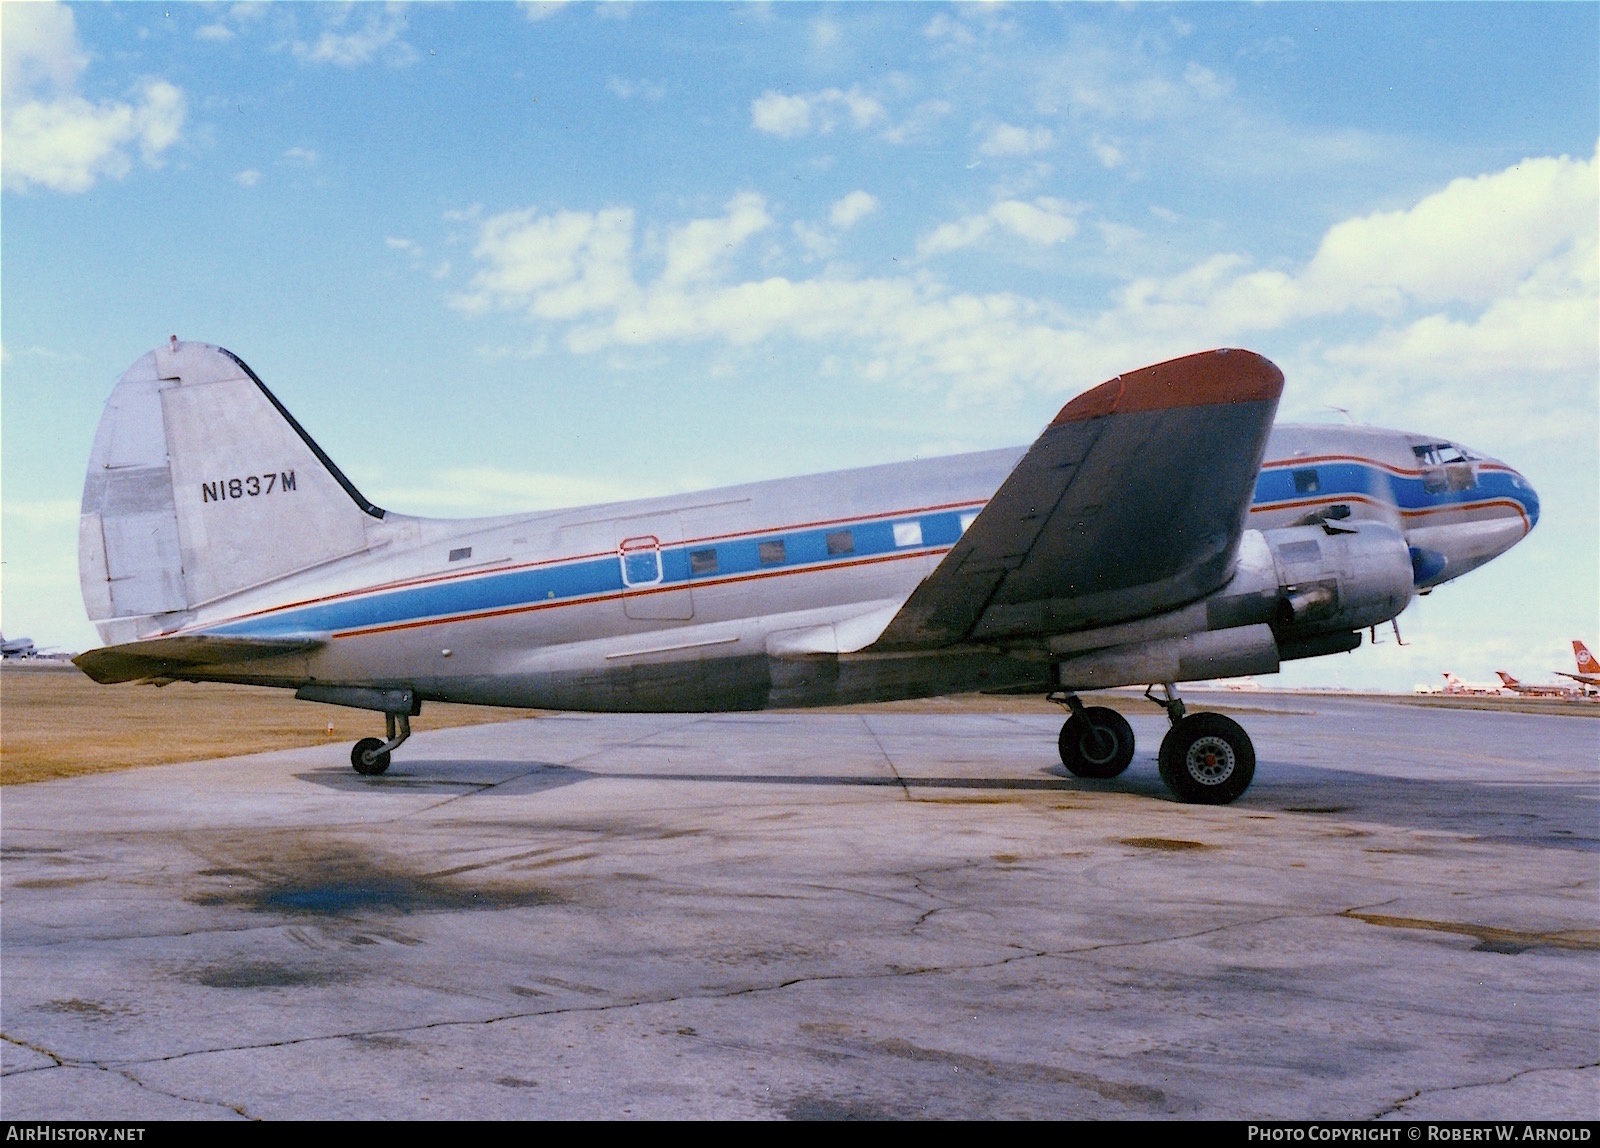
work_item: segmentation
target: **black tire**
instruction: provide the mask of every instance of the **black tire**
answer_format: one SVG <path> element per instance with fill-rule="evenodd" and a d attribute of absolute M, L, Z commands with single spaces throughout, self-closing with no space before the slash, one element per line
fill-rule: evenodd
<path fill-rule="evenodd" d="M 1216 713 L 1200 712 L 1185 717 L 1169 730 L 1160 747 L 1158 761 L 1161 778 L 1182 802 L 1206 804 L 1229 804 L 1244 793 L 1253 779 L 1256 760 L 1252 742 L 1244 729 L 1231 719 Z"/>
<path fill-rule="evenodd" d="M 1067 719 L 1057 740 L 1061 761 L 1072 775 L 1083 778 L 1106 779 L 1122 774 L 1132 760 L 1135 744 L 1133 731 L 1125 718 L 1115 710 L 1105 707 L 1089 707 L 1083 713 L 1088 719 L 1087 725 L 1075 714 Z"/>
<path fill-rule="evenodd" d="M 365 776 L 380 775 L 386 771 L 390 763 L 390 754 L 386 751 L 376 755 L 370 763 L 366 760 L 366 755 L 380 748 L 385 743 L 377 738 L 368 737 L 358 741 L 353 747 L 351 753 L 351 762 L 356 772 Z"/>

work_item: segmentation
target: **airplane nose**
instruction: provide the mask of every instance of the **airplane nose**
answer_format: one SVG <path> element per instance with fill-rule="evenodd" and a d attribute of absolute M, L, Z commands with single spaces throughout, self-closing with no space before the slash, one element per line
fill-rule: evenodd
<path fill-rule="evenodd" d="M 1528 516 L 1530 529 L 1538 523 L 1540 512 L 1540 501 L 1536 492 L 1529 482 L 1518 472 L 1513 471 L 1512 476 L 1518 499 L 1521 501 Z"/>

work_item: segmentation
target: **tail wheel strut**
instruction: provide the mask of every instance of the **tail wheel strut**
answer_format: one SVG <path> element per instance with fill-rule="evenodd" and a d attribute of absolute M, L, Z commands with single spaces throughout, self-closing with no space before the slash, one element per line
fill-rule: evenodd
<path fill-rule="evenodd" d="M 373 776 L 383 774 L 390 765 L 391 752 L 405 742 L 411 734 L 408 714 L 385 713 L 387 741 L 371 737 L 362 739 L 353 746 L 351 753 L 351 763 L 357 773 L 366 776 Z"/>

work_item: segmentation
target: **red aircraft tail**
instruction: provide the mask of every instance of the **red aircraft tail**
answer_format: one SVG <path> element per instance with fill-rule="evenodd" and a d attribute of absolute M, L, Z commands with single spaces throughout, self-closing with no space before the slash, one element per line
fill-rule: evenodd
<path fill-rule="evenodd" d="M 1495 671 L 1506 688 L 1514 688 L 1520 684 L 1518 680 L 1504 671 Z"/>
<path fill-rule="evenodd" d="M 1585 674 L 1595 674 L 1600 673 L 1600 663 L 1589 651 L 1581 640 L 1573 640 L 1572 644 L 1579 672 Z"/>

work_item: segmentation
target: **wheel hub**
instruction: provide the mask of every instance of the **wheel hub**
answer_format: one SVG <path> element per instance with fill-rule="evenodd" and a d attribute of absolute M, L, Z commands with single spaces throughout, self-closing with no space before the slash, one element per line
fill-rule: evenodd
<path fill-rule="evenodd" d="M 1224 739 L 1216 736 L 1205 736 L 1194 742 L 1185 756 L 1185 762 L 1188 773 L 1197 781 L 1206 785 L 1219 785 L 1233 773 L 1236 761 L 1234 751 Z"/>

